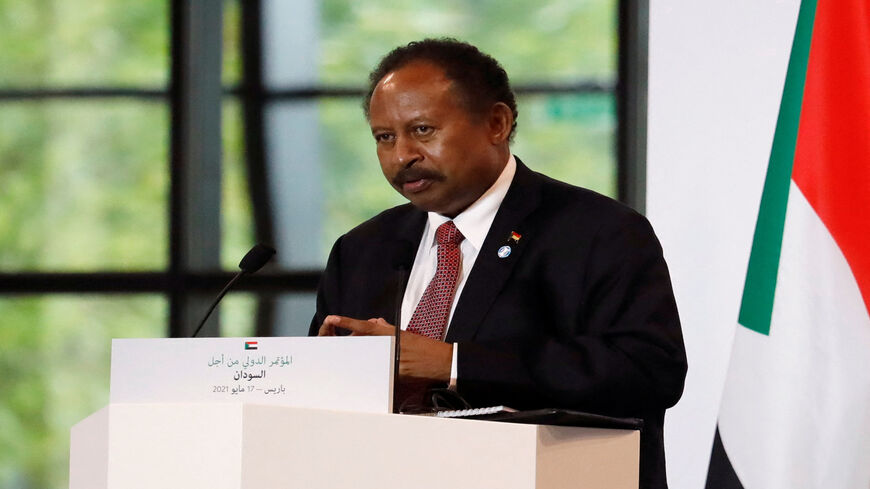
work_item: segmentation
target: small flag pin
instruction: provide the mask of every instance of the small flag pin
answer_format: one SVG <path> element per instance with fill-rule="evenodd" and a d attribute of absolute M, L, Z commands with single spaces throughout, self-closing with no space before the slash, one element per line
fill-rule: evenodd
<path fill-rule="evenodd" d="M 509 239 L 514 242 L 517 243 L 521 239 L 521 235 L 518 233 L 514 231 L 512 231 Z"/>

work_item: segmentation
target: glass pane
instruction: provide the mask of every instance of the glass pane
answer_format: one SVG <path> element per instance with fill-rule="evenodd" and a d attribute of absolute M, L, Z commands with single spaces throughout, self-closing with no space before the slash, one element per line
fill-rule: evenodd
<path fill-rule="evenodd" d="M 238 263 L 244 255 L 254 244 L 253 217 L 244 157 L 244 139 L 241 103 L 235 98 L 226 98 L 223 104 L 222 122 L 223 146 L 222 203 L 221 222 L 222 230 L 221 263 L 223 268 L 238 272 Z"/>
<path fill-rule="evenodd" d="M 222 76 L 222 81 L 225 86 L 231 86 L 239 84 L 241 80 L 242 65 L 241 54 L 241 8 L 238 0 L 225 0 L 224 5 L 224 17 L 223 44 L 222 59 L 223 63 Z"/>
<path fill-rule="evenodd" d="M 109 85 L 159 87 L 165 86 L 169 78 L 169 26 L 168 1 L 122 2 L 107 0 L 94 0 L 85 2 L 0 0 L 0 87 L 16 87 Z"/>
<path fill-rule="evenodd" d="M 307 336 L 308 329 L 316 307 L 316 292 L 294 293 L 271 293 L 267 296 L 272 299 L 273 336 Z M 258 309 L 258 295 L 253 293 L 234 293 L 226 296 L 221 304 L 221 337 L 247 337 L 256 336 L 256 324 Z"/>
<path fill-rule="evenodd" d="M 518 127 L 512 150 L 527 166 L 550 177 L 593 190 L 615 198 L 617 192 L 615 142 L 616 133 L 615 98 L 608 94 L 548 94 L 518 97 Z"/>
<path fill-rule="evenodd" d="M 220 305 L 220 335 L 224 337 L 250 337 L 255 336 L 256 327 L 257 299 L 256 295 L 248 293 L 234 293 L 226 295 Z"/>
<path fill-rule="evenodd" d="M 164 103 L 129 101 L 49 101 L 0 103 L 0 180 L 3 190 L 0 194 L 0 271 L 65 271 L 162 269 L 167 264 L 168 138 L 168 111 Z"/>
<path fill-rule="evenodd" d="M 74 424 L 109 402 L 110 338 L 133 337 L 162 337 L 166 331 L 167 304 L 163 296 L 64 296 L 0 298 L 0 401 L 0 487 L 61 489 L 68 487 L 69 431 Z"/>
<path fill-rule="evenodd" d="M 311 320 L 314 315 L 316 308 L 316 292 L 308 293 L 289 293 L 279 295 L 276 301 L 274 331 L 275 336 L 307 336 Z"/>
<path fill-rule="evenodd" d="M 571 81 L 587 77 L 610 79 L 614 77 L 616 62 L 616 0 L 568 0 L 541 2 L 506 2 L 497 0 L 428 2 L 420 0 L 374 0 L 363 2 L 348 0 L 329 0 L 321 3 L 321 39 L 320 74 L 322 82 L 355 85 L 364 85 L 368 73 L 381 57 L 393 47 L 426 37 L 450 36 L 471 42 L 500 61 L 515 84 L 530 81 Z"/>

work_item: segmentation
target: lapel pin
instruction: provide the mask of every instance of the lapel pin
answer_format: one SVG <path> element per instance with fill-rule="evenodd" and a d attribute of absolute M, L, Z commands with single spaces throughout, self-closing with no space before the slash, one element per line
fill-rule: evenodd
<path fill-rule="evenodd" d="M 497 250 L 498 257 L 503 259 L 509 257 L 512 251 L 511 246 L 505 245 L 501 247 Z"/>
<path fill-rule="evenodd" d="M 521 238 L 521 235 L 518 233 L 512 230 L 509 240 L 515 242 L 513 243 L 518 243 Z"/>

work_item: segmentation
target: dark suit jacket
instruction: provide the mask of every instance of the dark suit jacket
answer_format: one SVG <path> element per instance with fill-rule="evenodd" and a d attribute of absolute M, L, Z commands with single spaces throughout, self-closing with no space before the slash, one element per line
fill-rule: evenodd
<path fill-rule="evenodd" d="M 518 161 L 516 174 L 479 253 L 454 312 L 445 341 L 458 343 L 458 392 L 474 406 L 505 404 L 518 409 L 560 407 L 610 415 L 644 418 L 641 439 L 641 488 L 666 488 L 662 434 L 664 411 L 680 398 L 687 366 L 678 315 L 662 250 L 646 218 L 607 197 L 534 173 Z M 313 335 L 328 313 L 363 319 L 394 318 L 398 283 L 395 255 L 410 247 L 416 251 L 427 218 L 425 213 L 408 204 L 385 211 L 344 235 L 334 245 L 320 286 L 312 331 Z M 512 231 L 522 235 L 507 258 L 499 258 L 496 251 L 507 243 Z"/>

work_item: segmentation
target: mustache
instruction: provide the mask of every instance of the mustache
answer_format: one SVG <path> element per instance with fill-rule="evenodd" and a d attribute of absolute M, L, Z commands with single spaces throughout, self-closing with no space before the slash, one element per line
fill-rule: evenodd
<path fill-rule="evenodd" d="M 397 186 L 400 186 L 408 182 L 423 179 L 427 179 L 441 181 L 445 179 L 444 175 L 434 170 L 413 166 L 411 167 L 402 169 L 391 179 L 391 183 Z"/>

